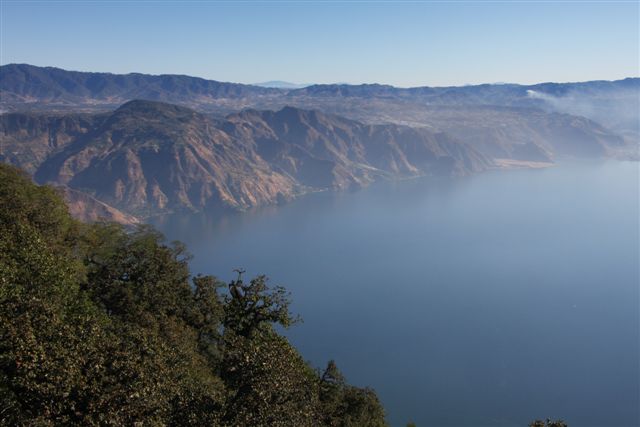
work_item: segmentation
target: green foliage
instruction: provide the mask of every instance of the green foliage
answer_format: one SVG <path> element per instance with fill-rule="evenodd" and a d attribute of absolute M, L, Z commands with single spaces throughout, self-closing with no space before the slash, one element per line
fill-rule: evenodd
<path fill-rule="evenodd" d="M 314 373 L 284 338 L 271 331 L 266 331 L 251 339 L 231 333 L 225 336 L 225 355 L 222 367 L 222 375 L 229 389 L 233 391 L 225 411 L 224 422 L 231 426 L 314 426 L 318 400 L 317 381 Z"/>
<path fill-rule="evenodd" d="M 568 427 L 568 426 L 565 422 L 561 420 L 553 421 L 549 419 L 545 420 L 547 421 L 537 420 L 536 420 L 529 424 L 529 427 Z"/>
<path fill-rule="evenodd" d="M 10 167 L 0 166 L 0 425 L 204 425 L 227 426 L 385 426 L 384 413 L 373 391 L 348 386 L 334 364 L 321 378 L 285 339 L 274 331 L 273 325 L 290 326 L 298 320 L 289 313 L 289 294 L 281 287 L 270 288 L 262 275 L 245 284 L 240 279 L 230 282 L 230 296 L 221 292 L 227 285 L 210 276 L 189 277 L 189 255 L 181 243 L 165 244 L 162 235 L 148 226 L 129 232 L 116 224 L 80 224 L 70 218 L 61 199 L 52 188 L 34 186 L 25 175 Z"/>
<path fill-rule="evenodd" d="M 34 186 L 27 175 L 15 168 L 5 165 L 0 165 L 0 199 L 2 203 L 0 207 L 0 226 L 5 227 L 20 224 L 28 224 L 36 230 L 48 244 L 59 249 L 66 248 L 69 240 L 73 238 L 77 223 L 71 219 L 67 212 L 67 208 L 55 189 L 47 186 Z"/>
<path fill-rule="evenodd" d="M 384 411 L 374 391 L 368 388 L 363 389 L 347 385 L 344 377 L 337 367 L 334 361 L 330 361 L 321 377 L 319 383 L 320 391 L 319 395 L 321 407 L 322 421 L 324 425 L 345 427 L 366 426 L 376 427 L 386 425 L 384 418 Z"/>
<path fill-rule="evenodd" d="M 224 324 L 226 328 L 237 334 L 247 337 L 251 336 L 255 333 L 259 333 L 269 329 L 272 324 L 279 324 L 284 327 L 288 327 L 299 321 L 289 313 L 290 300 L 288 292 L 282 287 L 278 286 L 272 289 L 267 284 L 266 276 L 259 276 L 251 280 L 249 284 L 245 285 L 240 277 L 229 284 L 230 294 L 225 300 L 225 317 Z"/>
<path fill-rule="evenodd" d="M 105 228 L 98 226 L 93 227 L 90 244 L 85 257 L 88 271 L 87 286 L 94 300 L 98 302 L 107 313 L 126 321 L 150 324 L 164 317 L 171 316 L 186 317 L 193 299 L 193 293 L 189 283 L 188 256 L 181 244 L 169 247 L 162 244 L 163 238 L 158 232 L 146 226 L 141 227 L 131 234 L 126 233 L 123 229 L 112 225 Z"/>

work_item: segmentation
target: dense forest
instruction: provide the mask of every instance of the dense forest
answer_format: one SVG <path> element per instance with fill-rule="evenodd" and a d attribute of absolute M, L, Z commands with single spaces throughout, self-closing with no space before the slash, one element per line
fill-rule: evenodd
<path fill-rule="evenodd" d="M 282 287 L 270 287 L 265 276 L 246 281 L 240 275 L 228 285 L 210 276 L 191 276 L 189 269 L 189 255 L 180 243 L 167 244 L 156 230 L 145 226 L 130 231 L 116 224 L 83 224 L 72 219 L 55 188 L 33 185 L 28 176 L 10 166 L 0 165 L 0 425 L 197 425 L 240 426 L 385 426 L 384 412 L 374 391 L 348 385 L 333 361 L 323 370 L 313 369 L 276 329 L 277 324 L 287 328 L 298 320 L 289 312 L 289 295 Z"/>

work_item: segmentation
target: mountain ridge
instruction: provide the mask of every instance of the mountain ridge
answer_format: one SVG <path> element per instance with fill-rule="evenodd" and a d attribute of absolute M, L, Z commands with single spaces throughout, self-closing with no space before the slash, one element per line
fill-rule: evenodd
<path fill-rule="evenodd" d="M 348 85 L 344 84 L 314 85 L 299 89 L 275 89 L 235 83 L 228 83 L 181 75 L 150 75 L 135 73 L 125 75 L 105 73 L 71 72 L 56 67 L 45 68 L 22 64 L 0 65 L 0 112 L 53 111 L 66 114 L 70 112 L 109 113 L 131 99 L 147 99 L 181 105 L 201 112 L 222 117 L 249 108 L 260 110 L 279 110 L 286 106 L 309 110 L 318 110 L 371 124 L 395 124 L 429 128 L 444 132 L 448 128 L 433 118 L 433 108 L 447 110 L 450 117 L 446 119 L 465 123 L 466 117 L 457 108 L 484 109 L 487 116 L 503 115 L 503 122 L 508 122 L 517 113 L 521 122 L 530 114 L 561 113 L 593 120 L 623 138 L 630 148 L 625 149 L 623 156 L 639 157 L 636 152 L 640 142 L 640 78 L 632 77 L 621 80 L 566 83 L 541 83 L 533 85 L 505 84 L 486 84 L 466 86 L 401 88 L 378 84 Z M 510 133 L 518 133 L 518 129 L 512 129 Z"/>
<path fill-rule="evenodd" d="M 640 76 L 635 77 L 631 76 L 619 79 L 605 79 L 561 82 L 547 81 L 527 84 L 523 83 L 485 83 L 458 85 L 449 85 L 439 86 L 423 85 L 404 87 L 381 83 L 361 83 L 357 84 L 339 83 L 328 83 L 304 84 L 303 89 L 309 88 L 340 87 L 390 88 L 400 91 L 435 90 L 464 89 L 484 87 L 490 87 L 501 88 L 510 87 L 531 88 L 535 87 L 542 88 L 549 88 L 554 87 L 558 88 L 576 86 L 597 84 L 610 86 L 611 84 L 630 85 L 634 87 L 640 86 Z M 165 73 L 155 74 L 138 72 L 120 73 L 71 70 L 54 66 L 39 66 L 26 63 L 8 63 L 0 66 L 0 70 L 6 73 L 14 68 L 37 70 L 37 69 L 76 74 L 85 74 L 97 76 L 129 77 L 151 77 L 155 78 L 168 77 L 186 78 L 214 83 L 251 87 L 258 89 L 282 89 L 275 87 L 269 87 L 261 86 L 267 83 L 283 83 L 297 86 L 301 84 L 277 80 L 251 84 L 223 81 L 185 74 L 179 74 Z"/>
<path fill-rule="evenodd" d="M 0 160 L 27 169 L 39 183 L 49 183 L 79 191 L 124 213 L 141 217 L 177 211 L 238 210 L 284 202 L 311 191 L 362 187 L 378 179 L 390 179 L 434 174 L 455 175 L 473 173 L 493 167 L 492 161 L 467 145 L 443 134 L 394 125 L 368 125 L 332 115 L 288 107 L 278 111 L 248 110 L 220 119 L 180 106 L 154 101 L 136 100 L 125 103 L 111 113 L 58 115 L 27 113 L 8 113 L 0 116 Z"/>
<path fill-rule="evenodd" d="M 140 98 L 152 100 L 167 100 L 170 95 L 177 99 L 186 99 L 190 97 L 234 99 L 246 97 L 250 94 L 261 95 L 278 92 L 278 89 L 266 88 L 236 83 L 222 82 L 183 75 L 170 74 L 152 75 L 140 73 L 117 74 L 97 72 L 69 71 L 55 67 L 39 67 L 26 64 L 8 64 L 0 67 L 0 91 L 2 102 L 48 102 L 77 103 L 88 99 L 108 104 L 121 103 L 126 100 Z"/>
<path fill-rule="evenodd" d="M 132 99 L 148 99 L 174 103 L 185 102 L 191 107 L 213 104 L 222 100 L 240 100 L 255 97 L 275 101 L 282 98 L 293 99 L 306 96 L 414 99 L 434 105 L 447 105 L 461 103 L 469 103 L 487 105 L 540 105 L 540 100 L 531 97 L 531 92 L 538 92 L 547 96 L 558 96 L 565 95 L 576 89 L 594 88 L 610 91 L 621 89 L 640 90 L 640 77 L 629 77 L 618 80 L 602 80 L 563 83 L 547 82 L 532 84 L 485 84 L 458 86 L 422 86 L 403 88 L 385 84 L 314 84 L 299 88 L 275 88 L 248 84 L 225 82 L 178 74 L 156 74 L 133 73 L 121 74 L 101 72 L 70 71 L 56 67 L 40 67 L 27 64 L 7 64 L 0 66 L 0 103 L 5 109 L 27 107 L 35 102 L 56 103 L 97 108 L 102 104 L 113 107 Z M 236 103 L 228 107 L 240 109 Z"/>

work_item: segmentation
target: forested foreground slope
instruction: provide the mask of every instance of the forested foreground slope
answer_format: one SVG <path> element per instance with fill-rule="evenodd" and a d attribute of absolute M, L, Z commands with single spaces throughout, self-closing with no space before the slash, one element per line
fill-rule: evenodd
<path fill-rule="evenodd" d="M 149 227 L 139 227 L 133 233 L 113 224 L 84 224 L 73 220 L 55 189 L 33 185 L 28 177 L 13 167 L 0 164 L 0 425 L 169 425 L 268 426 L 385 426 L 384 412 L 374 391 L 348 385 L 332 361 L 323 372 L 313 369 L 273 326 L 289 326 L 297 320 L 290 314 L 288 294 L 281 287 L 269 287 L 266 278 L 260 276 L 247 283 L 239 279 L 227 285 L 210 276 L 190 276 L 186 249 L 178 243 L 165 244 L 161 235 Z"/>

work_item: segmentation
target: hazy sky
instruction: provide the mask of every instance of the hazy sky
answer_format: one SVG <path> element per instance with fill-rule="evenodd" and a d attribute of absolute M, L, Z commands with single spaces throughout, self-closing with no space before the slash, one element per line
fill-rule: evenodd
<path fill-rule="evenodd" d="M 224 2 L 202 1 L 128 1 L 44 2 L 0 0 L 0 62 L 55 66 L 72 70 L 185 74 L 218 80 L 251 83 L 272 80 L 283 80 L 299 83 L 385 83 L 399 86 L 448 85 L 494 82 L 580 81 L 598 79 L 615 79 L 639 75 L 639 2 L 510 2 L 506 1 L 432 2 L 372 1 L 364 2 L 242 1 Z"/>

